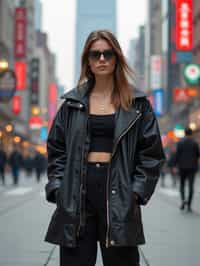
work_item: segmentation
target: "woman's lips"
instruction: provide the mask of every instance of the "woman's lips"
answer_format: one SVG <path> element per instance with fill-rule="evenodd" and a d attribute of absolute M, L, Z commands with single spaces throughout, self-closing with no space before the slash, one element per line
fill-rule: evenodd
<path fill-rule="evenodd" d="M 104 69 L 108 66 L 102 65 L 97 67 L 99 69 Z"/>

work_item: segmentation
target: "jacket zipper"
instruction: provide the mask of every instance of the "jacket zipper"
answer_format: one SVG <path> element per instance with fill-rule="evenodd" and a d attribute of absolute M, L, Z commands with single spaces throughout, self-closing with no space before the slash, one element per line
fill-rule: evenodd
<path fill-rule="evenodd" d="M 127 134 L 127 133 L 130 129 L 136 122 L 140 117 L 142 114 L 140 113 L 136 118 L 136 119 L 132 121 L 126 130 L 120 135 L 115 143 L 114 148 L 113 146 L 113 151 L 111 155 L 111 159 L 109 164 L 107 173 L 107 177 L 106 192 L 107 190 L 106 197 L 107 213 L 107 224 L 106 241 L 106 248 L 110 247 L 109 246 L 109 229 L 110 225 L 109 212 L 109 185 L 110 173 L 110 169 L 111 161 L 115 154 L 117 146 L 119 142 L 122 138 L 123 136 Z"/>
<path fill-rule="evenodd" d="M 84 159 L 84 144 L 83 146 L 82 153 L 81 168 L 81 178 L 80 193 L 79 198 L 80 196 L 80 220 L 77 232 L 77 235 L 79 238 L 80 232 L 82 221 L 82 198 L 83 182 L 83 167 L 84 161 L 83 163 Z M 85 132 L 87 132 L 87 128 L 88 116 L 88 112 L 87 110 L 87 115 L 85 127 Z M 86 133 L 85 135 L 87 135 Z M 84 140 L 85 142 L 85 139 Z"/>

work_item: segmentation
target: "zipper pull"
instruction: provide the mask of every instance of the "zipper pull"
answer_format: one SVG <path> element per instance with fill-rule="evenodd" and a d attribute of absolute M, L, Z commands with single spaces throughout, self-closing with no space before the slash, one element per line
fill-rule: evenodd
<path fill-rule="evenodd" d="M 106 248 L 110 247 L 109 246 L 109 242 L 107 237 L 106 239 Z"/>

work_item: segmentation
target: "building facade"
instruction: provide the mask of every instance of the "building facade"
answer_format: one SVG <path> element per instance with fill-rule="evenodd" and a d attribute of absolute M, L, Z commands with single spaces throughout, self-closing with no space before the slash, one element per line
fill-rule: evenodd
<path fill-rule="evenodd" d="M 194 47 L 193 49 L 194 61 L 196 64 L 200 64 L 200 5 L 199 0 L 193 0 L 193 10 L 194 14 L 193 16 L 194 34 Z"/>
<path fill-rule="evenodd" d="M 76 41 L 75 47 L 76 45 L 75 52 L 75 79 L 74 77 L 75 84 L 77 83 L 80 73 L 81 55 L 83 47 L 87 37 L 90 32 L 99 29 L 107 29 L 116 34 L 116 0 L 111 0 L 109 1 L 105 0 L 99 1 L 87 0 L 83 1 L 81 0 L 77 0 L 76 19 L 76 38 L 75 43 Z"/>
<path fill-rule="evenodd" d="M 155 55 L 161 55 L 162 51 L 162 8 L 161 10 L 162 5 L 162 1 L 160 0 L 148 0 L 147 3 L 148 12 L 147 13 L 147 22 L 145 26 L 145 49 L 144 47 L 145 53 L 145 86 L 146 90 L 150 93 L 151 89 L 151 78 L 152 80 L 151 73 L 151 57 Z"/>

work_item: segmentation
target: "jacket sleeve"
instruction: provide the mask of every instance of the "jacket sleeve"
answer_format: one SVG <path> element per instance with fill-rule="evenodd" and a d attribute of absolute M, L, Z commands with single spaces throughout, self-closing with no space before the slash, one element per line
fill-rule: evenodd
<path fill-rule="evenodd" d="M 139 204 L 146 205 L 152 195 L 160 175 L 160 171 L 165 161 L 165 156 L 163 151 L 161 139 L 157 121 L 154 113 L 150 104 L 148 100 L 145 100 L 144 103 L 142 118 L 139 131 L 139 139 L 137 144 L 136 153 L 136 165 L 135 170 L 133 174 L 133 180 L 132 189 L 139 197 Z"/>
<path fill-rule="evenodd" d="M 54 203 L 56 202 L 55 193 L 58 188 L 59 188 L 64 174 L 64 170 L 66 162 L 67 157 L 65 141 L 66 135 L 65 137 L 65 132 L 64 127 L 65 129 L 66 114 L 65 105 L 63 104 L 60 109 L 57 113 L 49 133 L 47 141 L 47 145 L 48 163 L 47 168 L 48 182 L 46 186 L 45 185 L 46 197 L 47 201 Z"/>

